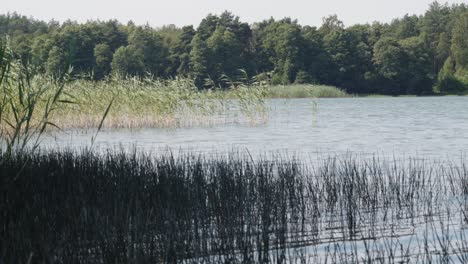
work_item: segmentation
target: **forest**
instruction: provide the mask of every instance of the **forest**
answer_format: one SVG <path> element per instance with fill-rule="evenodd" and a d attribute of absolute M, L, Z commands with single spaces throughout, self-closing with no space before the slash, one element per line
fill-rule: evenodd
<path fill-rule="evenodd" d="M 227 11 L 218 15 L 208 14 L 197 27 L 191 26 L 178 27 L 171 25 L 155 28 L 148 25 L 137 25 L 131 21 L 125 24 L 115 20 L 80 23 L 73 21 L 42 21 L 16 13 L 0 14 L 0 35 L 9 42 L 17 59 L 33 67 L 34 71 L 55 78 L 72 68 L 74 77 L 92 80 L 101 80 L 113 75 L 125 76 L 150 77 L 157 79 L 172 79 L 179 76 L 193 79 L 199 89 L 204 89 L 210 83 L 222 88 L 234 83 L 252 79 L 266 81 L 273 85 L 298 84 L 320 84 L 336 86 L 352 94 L 420 95 L 441 94 L 460 94 L 468 92 L 468 6 L 464 4 L 449 5 L 433 2 L 423 15 L 406 15 L 389 23 L 377 22 L 347 26 L 335 15 L 324 17 L 321 27 L 302 25 L 292 18 L 270 19 L 251 24 L 243 22 L 234 14 Z"/>

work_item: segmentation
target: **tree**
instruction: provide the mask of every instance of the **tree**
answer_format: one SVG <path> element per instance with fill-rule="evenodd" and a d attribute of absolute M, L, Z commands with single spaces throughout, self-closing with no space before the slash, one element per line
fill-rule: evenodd
<path fill-rule="evenodd" d="M 170 72 L 174 75 L 188 75 L 190 70 L 190 53 L 192 48 L 191 43 L 196 33 L 193 26 L 187 26 L 182 28 L 182 31 L 177 40 L 172 48 L 171 53 L 171 59 L 173 66 L 173 70 Z"/>
<path fill-rule="evenodd" d="M 94 48 L 96 39 L 95 38 L 93 30 L 87 25 L 80 25 L 74 22 L 68 22 L 63 26 L 62 31 L 52 34 L 53 45 L 61 48 L 67 54 L 67 61 L 73 68 L 76 73 L 90 73 L 94 65 Z"/>
<path fill-rule="evenodd" d="M 212 76 L 217 80 L 224 75 L 230 78 L 235 78 L 238 72 L 244 65 L 242 58 L 242 45 L 234 33 L 222 26 L 218 26 L 214 33 L 212 35 L 207 41 L 207 46 L 210 50 L 210 59 L 214 62 L 210 64 L 213 66 L 210 71 Z M 222 82 L 221 80 L 221 85 L 225 85 Z"/>
<path fill-rule="evenodd" d="M 447 59 L 450 56 L 451 48 L 450 40 L 447 33 L 446 32 L 442 32 L 439 36 L 439 40 L 436 49 L 435 59 L 436 61 L 435 63 L 438 65 L 443 65 L 443 64 Z"/>
<path fill-rule="evenodd" d="M 332 31 L 324 37 L 324 47 L 330 57 L 330 63 L 329 68 L 332 72 L 328 74 L 331 78 L 328 82 L 335 85 L 343 87 L 349 92 L 359 92 L 358 90 L 365 86 L 364 74 L 370 70 L 371 48 L 366 44 L 367 40 L 363 32 L 358 28 L 352 28 L 347 30 L 339 29 Z"/>
<path fill-rule="evenodd" d="M 206 41 L 212 34 L 215 30 L 218 24 L 219 19 L 216 15 L 210 14 L 208 14 L 201 22 L 197 29 L 197 35 L 199 36 L 200 40 Z"/>
<path fill-rule="evenodd" d="M 282 20 L 271 23 L 265 30 L 265 36 L 263 40 L 263 46 L 271 55 L 270 59 L 274 65 L 273 82 L 277 84 L 287 84 L 295 81 L 296 75 L 299 70 L 304 68 L 303 53 L 304 49 L 304 41 L 302 37 L 300 24 L 299 26 L 297 22 L 290 19 L 284 19 Z"/>
<path fill-rule="evenodd" d="M 62 74 L 65 72 L 67 64 L 66 59 L 66 57 L 64 51 L 58 47 L 53 47 L 49 52 L 48 56 L 46 69 L 48 74 L 49 75 L 55 78 L 57 78 Z"/>
<path fill-rule="evenodd" d="M 127 34 L 123 31 L 121 26 L 118 21 L 114 20 L 109 20 L 109 21 L 101 23 L 96 24 L 97 29 L 95 34 L 98 35 L 98 43 L 107 44 L 112 52 L 115 52 L 115 50 L 122 46 L 128 45 L 128 38 Z"/>
<path fill-rule="evenodd" d="M 423 41 L 417 37 L 413 37 L 400 41 L 400 43 L 405 53 L 406 59 L 406 67 L 400 78 L 404 80 L 404 84 L 406 88 L 406 93 L 419 95 L 432 93 L 432 87 L 434 83 L 434 76 L 431 65 L 431 53 L 429 49 L 423 45 Z"/>
<path fill-rule="evenodd" d="M 49 55 L 49 52 L 52 48 L 52 41 L 46 36 L 48 35 L 44 35 L 34 39 L 31 46 L 31 63 L 36 67 L 42 70 L 42 71 L 46 71 L 47 60 Z"/>
<path fill-rule="evenodd" d="M 434 2 L 430 5 L 429 9 L 425 14 L 421 21 L 421 27 L 422 35 L 426 42 L 428 47 L 431 52 L 433 69 L 433 73 L 437 74 L 445 61 L 440 61 L 436 59 L 437 55 L 436 52 L 441 33 L 449 32 L 450 12 L 450 8 L 446 5 L 442 5 L 437 2 Z"/>
<path fill-rule="evenodd" d="M 192 48 L 190 55 L 190 66 L 191 76 L 194 80 L 197 87 L 202 87 L 205 83 L 205 79 L 209 77 L 209 67 L 210 69 L 209 60 L 209 51 L 205 41 L 203 41 L 201 36 L 197 34 L 193 39 L 191 44 Z"/>
<path fill-rule="evenodd" d="M 276 84 L 301 83 L 319 83 L 338 86 L 351 93 L 422 94 L 431 92 L 430 87 L 449 92 L 450 85 L 460 87 L 459 83 L 468 88 L 468 68 L 467 19 L 468 7 L 464 4 L 449 5 L 433 2 L 423 16 L 408 15 L 395 19 L 390 23 L 375 23 L 347 27 L 334 15 L 323 18 L 323 24 L 318 28 L 301 25 L 291 18 L 276 20 L 272 18 L 250 25 L 241 21 L 238 16 L 226 11 L 218 15 L 208 14 L 196 29 L 192 26 L 180 28 L 170 24 L 156 29 L 147 25 L 139 26 L 131 21 L 124 25 L 115 20 L 80 23 L 69 20 L 62 23 L 56 21 L 44 22 L 13 13 L 0 16 L 0 34 L 9 35 L 16 58 L 31 62 L 39 71 L 53 75 L 62 72 L 69 64 L 77 75 L 84 76 L 93 72 L 96 79 L 103 78 L 112 71 L 123 74 L 138 75 L 150 74 L 156 78 L 170 78 L 179 75 L 193 77 L 199 87 L 204 86 L 206 79 L 211 79 L 216 86 L 227 86 L 226 80 L 242 80 L 245 76 L 238 69 L 245 70 L 248 77 L 257 76 Z"/>
<path fill-rule="evenodd" d="M 143 28 L 141 27 L 137 27 L 130 33 L 128 41 L 131 52 L 136 52 L 142 56 L 143 62 L 143 71 L 153 74 L 159 77 L 163 77 L 167 76 L 166 70 L 169 66 L 169 50 L 164 44 L 162 37 L 158 34 L 152 31 L 152 29 L 148 27 Z"/>
<path fill-rule="evenodd" d="M 252 58 L 251 56 L 250 62 L 252 65 L 253 70 L 256 74 L 265 73 L 261 75 L 267 75 L 266 73 L 273 71 L 274 67 L 273 61 L 271 58 L 273 57 L 272 50 L 266 49 L 263 44 L 268 26 L 276 21 L 272 18 L 268 19 L 258 23 L 254 23 L 252 27 L 251 48 Z"/>
<path fill-rule="evenodd" d="M 380 82 L 386 84 L 380 92 L 393 95 L 402 94 L 406 92 L 404 87 L 399 83 L 401 77 L 404 73 L 404 69 L 406 68 L 405 56 L 406 56 L 405 52 L 396 39 L 387 37 L 379 40 L 376 44 L 374 48 L 374 55 L 373 59 L 378 73 L 380 77 Z"/>
<path fill-rule="evenodd" d="M 410 38 L 400 41 L 387 37 L 380 40 L 376 45 L 374 49 L 374 61 L 376 65 L 378 73 L 381 77 L 380 81 L 385 84 L 385 89 L 383 92 L 396 95 L 399 94 L 424 94 L 431 93 L 433 81 L 430 51 L 423 45 L 423 41 L 417 37 Z"/>
<path fill-rule="evenodd" d="M 342 21 L 337 18 L 339 17 L 335 14 L 336 15 L 331 15 L 327 17 L 322 18 L 322 25 L 320 29 L 320 30 L 324 36 L 334 31 L 340 30 L 344 29 L 344 25 Z"/>
<path fill-rule="evenodd" d="M 419 27 L 419 18 L 415 15 L 409 16 L 407 13 L 402 19 L 398 19 L 393 21 L 392 25 L 396 28 L 394 29 L 395 33 L 395 37 L 399 39 L 404 39 L 412 37 L 419 36 L 420 32 Z"/>
<path fill-rule="evenodd" d="M 303 82 L 328 83 L 331 79 L 329 68 L 331 67 L 330 62 L 331 60 L 329 55 L 326 51 L 324 47 L 323 38 L 322 34 L 314 27 L 307 26 L 302 28 L 302 36 L 304 40 L 303 57 L 304 55 L 304 69 L 299 71 L 296 77 L 296 82 Z"/>
<path fill-rule="evenodd" d="M 95 60 L 94 75 L 95 79 L 101 79 L 109 73 L 111 69 L 111 66 L 113 54 L 108 44 L 97 44 L 94 49 L 94 56 Z"/>
<path fill-rule="evenodd" d="M 458 17 L 453 29 L 452 46 L 451 46 L 453 57 L 455 64 L 455 76 L 458 78 L 468 86 L 468 10 Z"/>
<path fill-rule="evenodd" d="M 455 62 L 452 57 L 448 57 L 438 75 L 437 82 L 435 88 L 436 92 L 439 92 L 443 94 L 448 94 L 461 93 L 466 91 L 467 87 L 462 81 L 455 77 L 456 67 Z"/>
<path fill-rule="evenodd" d="M 122 47 L 118 48 L 114 54 L 111 65 L 112 71 L 118 74 L 124 75 L 141 75 L 145 73 L 144 56 L 143 51 L 135 46 L 129 45 L 130 46 Z"/>
<path fill-rule="evenodd" d="M 32 37 L 29 35 L 21 35 L 11 40 L 12 44 L 13 50 L 18 57 L 22 62 L 23 63 L 28 63 L 31 59 L 32 55 L 31 48 Z"/>
<path fill-rule="evenodd" d="M 466 93 L 468 88 L 466 84 L 465 84 L 453 75 L 449 75 L 439 80 L 437 86 L 440 92 L 444 94 L 464 94 Z"/>
<path fill-rule="evenodd" d="M 193 39 L 191 44 L 190 57 L 190 68 L 198 86 L 202 86 L 205 79 L 209 78 L 218 86 L 225 86 L 228 84 L 226 76 L 230 79 L 237 79 L 238 70 L 243 69 L 250 73 L 251 67 L 250 60 L 251 62 L 249 45 L 252 33 L 248 24 L 240 22 L 239 18 L 228 12 L 224 12 L 219 16 L 209 15 L 201 22 Z"/>

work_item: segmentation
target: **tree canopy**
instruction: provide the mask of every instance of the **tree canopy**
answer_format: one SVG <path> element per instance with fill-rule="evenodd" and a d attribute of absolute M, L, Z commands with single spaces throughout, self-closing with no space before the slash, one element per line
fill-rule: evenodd
<path fill-rule="evenodd" d="M 53 21 L 46 22 L 12 13 L 0 15 L 0 36 L 9 36 L 15 55 L 23 61 L 29 61 L 45 74 L 56 76 L 71 66 L 78 75 L 100 80 L 110 74 L 116 74 L 137 76 L 150 75 L 156 78 L 171 78 L 181 75 L 193 78 L 201 89 L 207 80 L 221 87 L 225 87 L 228 81 L 244 79 L 245 73 L 250 77 L 267 77 L 274 84 L 305 83 L 318 83 L 338 86 L 352 93 L 377 93 L 394 95 L 407 94 L 429 94 L 435 90 L 443 93 L 466 92 L 468 88 L 468 9 L 465 4 L 450 5 L 433 2 L 424 15 L 406 15 L 391 22 L 347 26 L 335 15 L 325 17 L 320 28 L 300 25 L 296 20 L 289 18 L 278 20 L 272 18 L 250 25 L 241 21 L 239 17 L 227 11 L 219 15 L 209 14 L 203 19 L 198 27 L 188 26 L 180 28 L 170 25 L 159 28 L 153 28 L 147 25 L 139 26 L 131 22 L 123 25 L 117 21 L 89 21 L 81 24 L 71 21 L 60 23 Z"/>

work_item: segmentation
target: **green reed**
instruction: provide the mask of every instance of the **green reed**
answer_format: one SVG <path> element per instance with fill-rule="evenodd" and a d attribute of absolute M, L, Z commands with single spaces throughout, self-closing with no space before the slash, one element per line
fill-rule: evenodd
<path fill-rule="evenodd" d="M 33 68 L 17 59 L 12 52 L 10 48 L 8 39 L 0 40 L 0 144 L 6 145 L 6 151 L 9 153 L 14 150 L 24 150 L 29 142 L 33 142 L 32 149 L 38 148 L 41 136 L 48 127 L 59 127 L 51 121 L 51 116 L 60 109 L 66 105 L 75 103 L 66 98 L 64 88 L 68 73 L 64 73 L 60 78 L 54 80 L 46 78 L 42 78 L 38 82 Z"/>

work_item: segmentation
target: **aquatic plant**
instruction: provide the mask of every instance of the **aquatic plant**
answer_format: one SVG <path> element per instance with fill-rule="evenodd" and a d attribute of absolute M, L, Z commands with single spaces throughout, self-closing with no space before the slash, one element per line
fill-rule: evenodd
<path fill-rule="evenodd" d="M 234 153 L 212 157 L 180 153 L 176 156 L 168 153 L 156 157 L 135 153 L 112 152 L 97 154 L 92 152 L 53 151 L 49 152 L 19 153 L 0 156 L 0 261 L 7 263 L 19 262 L 40 263 L 149 263 L 287 263 L 300 261 L 304 263 L 398 263 L 410 261 L 420 263 L 447 262 L 466 259 L 466 199 L 467 168 L 465 164 L 437 163 L 415 159 L 404 161 L 362 158 L 354 155 L 342 157 L 324 157 L 310 163 L 301 163 L 298 158 L 276 157 L 253 160 L 248 154 Z"/>
<path fill-rule="evenodd" d="M 320 85 L 291 84 L 293 85 L 286 85 L 268 86 L 268 93 L 267 97 L 272 98 L 335 98 L 352 97 L 344 91 L 338 88 L 332 86 Z"/>
<path fill-rule="evenodd" d="M 64 73 L 60 78 L 52 80 L 53 79 L 43 78 L 38 82 L 34 77 L 34 69 L 28 65 L 15 58 L 10 48 L 8 39 L 4 40 L 0 40 L 0 144 L 5 144 L 7 154 L 14 150 L 24 150 L 28 143 L 32 141 L 32 149 L 39 147 L 39 140 L 48 127 L 59 127 L 50 120 L 52 114 L 65 105 L 74 103 L 64 95 L 64 86 L 68 73 Z"/>
<path fill-rule="evenodd" d="M 265 122 L 267 112 L 262 93 L 263 87 L 259 85 L 247 87 L 243 85 L 234 87 L 226 91 L 214 88 L 202 91 L 198 90 L 191 79 L 177 78 L 170 80 L 161 80 L 150 77 L 146 78 L 123 78 L 116 76 L 99 82 L 88 81 L 80 79 L 68 82 L 63 89 L 67 95 L 75 100 L 76 104 L 61 108 L 51 117 L 52 121 L 64 129 L 69 128 L 96 129 L 102 118 L 102 114 L 112 99 L 113 106 L 103 124 L 103 128 L 142 128 L 165 127 L 209 126 L 215 124 L 238 123 L 248 122 L 256 124 Z M 40 81 L 42 77 L 38 76 L 36 81 Z"/>

